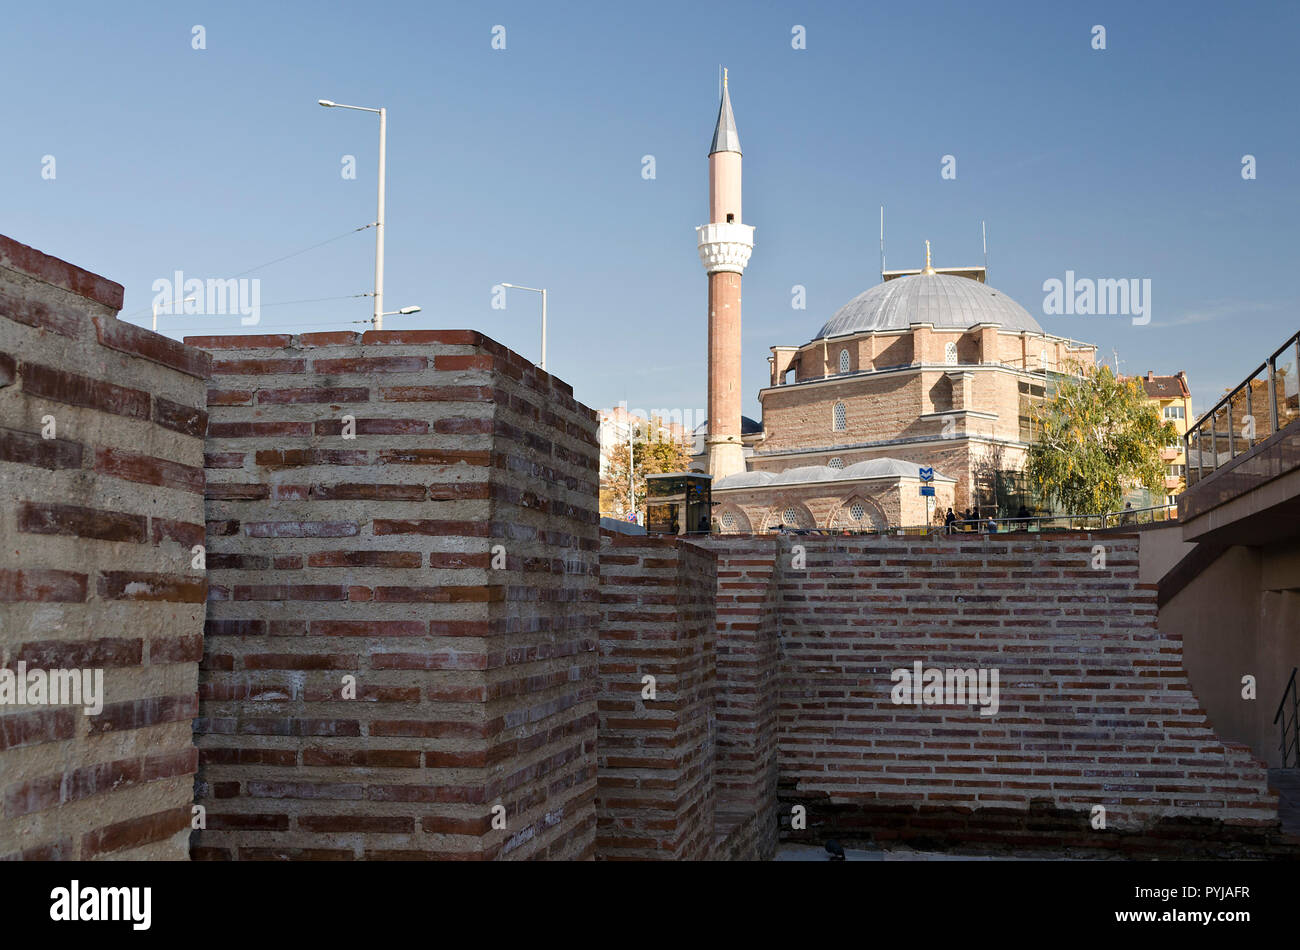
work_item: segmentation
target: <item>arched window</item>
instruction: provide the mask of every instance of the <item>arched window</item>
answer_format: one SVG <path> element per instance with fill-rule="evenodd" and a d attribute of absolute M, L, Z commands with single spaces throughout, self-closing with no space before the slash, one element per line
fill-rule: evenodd
<path fill-rule="evenodd" d="M 800 526 L 800 513 L 795 507 L 788 507 L 782 514 L 783 523 L 789 526 Z"/>
<path fill-rule="evenodd" d="M 734 529 L 736 525 L 736 520 L 734 512 L 728 511 L 723 513 L 721 521 L 723 527 L 729 531 Z"/>
<path fill-rule="evenodd" d="M 846 405 L 840 401 L 834 404 L 833 413 L 833 431 L 844 431 L 846 428 Z"/>
<path fill-rule="evenodd" d="M 862 521 L 865 516 L 865 507 L 860 503 L 855 502 L 850 506 L 849 513 L 853 521 L 858 522 Z"/>
<path fill-rule="evenodd" d="M 841 374 L 850 372 L 850 357 L 848 349 L 841 349 L 839 356 L 839 371 Z"/>
<path fill-rule="evenodd" d="M 844 460 L 840 457 L 832 457 L 828 463 L 828 467 L 835 469 L 842 469 L 844 466 Z"/>
<path fill-rule="evenodd" d="M 945 344 L 945 363 L 948 365 L 958 365 L 958 356 L 957 345 L 955 341 L 950 341 Z"/>

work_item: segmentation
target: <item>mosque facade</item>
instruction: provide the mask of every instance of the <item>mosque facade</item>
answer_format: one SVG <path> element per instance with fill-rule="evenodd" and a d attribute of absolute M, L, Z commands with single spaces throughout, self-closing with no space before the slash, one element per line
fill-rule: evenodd
<path fill-rule="evenodd" d="M 740 224 L 741 153 L 729 91 L 725 83 L 710 159 L 710 224 L 697 228 L 700 257 L 709 276 L 709 418 L 693 468 L 711 474 L 716 529 L 725 533 L 762 533 L 781 526 L 805 529 L 868 530 L 941 522 L 947 509 L 977 508 L 982 516 L 1014 517 L 1035 504 L 1021 473 L 1033 438 L 1033 408 L 1052 392 L 1057 379 L 1085 371 L 1096 363 L 1096 346 L 1047 333 L 1019 303 L 987 284 L 985 267 L 932 267 L 928 241 L 923 268 L 882 272 L 882 281 L 846 303 L 804 344 L 771 346 L 770 384 L 760 391 L 761 421 L 742 420 L 740 409 L 740 285 L 753 245 L 754 228 Z"/>

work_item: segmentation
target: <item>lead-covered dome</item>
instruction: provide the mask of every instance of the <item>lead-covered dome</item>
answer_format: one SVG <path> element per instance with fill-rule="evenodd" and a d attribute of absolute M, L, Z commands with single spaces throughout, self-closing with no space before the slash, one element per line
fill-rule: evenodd
<path fill-rule="evenodd" d="M 931 323 L 935 328 L 966 329 L 979 324 L 1000 324 L 1004 329 L 1042 333 L 1042 327 L 1022 306 L 1008 296 L 976 280 L 945 274 L 927 274 L 923 273 L 896 278 L 875 286 L 849 301 L 821 329 L 813 340 L 869 331 L 905 330 L 913 323 Z"/>

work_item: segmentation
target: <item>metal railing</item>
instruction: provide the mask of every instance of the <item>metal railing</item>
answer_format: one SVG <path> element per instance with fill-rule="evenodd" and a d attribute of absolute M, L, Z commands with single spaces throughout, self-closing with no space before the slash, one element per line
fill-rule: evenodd
<path fill-rule="evenodd" d="M 1160 505 L 1082 516 L 1035 516 L 1024 518 L 992 518 L 959 520 L 951 525 L 917 525 L 877 527 L 865 529 L 842 527 L 838 528 L 814 529 L 785 526 L 773 526 L 767 531 L 789 534 L 824 536 L 863 535 L 886 536 L 914 536 L 921 537 L 944 534 L 1093 531 L 1101 529 L 1177 521 L 1177 505 Z"/>
<path fill-rule="evenodd" d="M 1300 332 L 1297 332 L 1186 431 L 1183 437 L 1188 487 L 1276 433 L 1300 420 L 1300 392 L 1296 389 L 1300 376 Z"/>
<path fill-rule="evenodd" d="M 953 524 L 954 531 L 950 533 L 977 531 L 993 533 L 988 526 L 993 523 L 996 533 L 1016 531 L 1040 532 L 1045 531 L 1086 531 L 1172 521 L 1177 520 L 1177 505 L 1166 504 L 1139 508 L 1131 508 L 1093 515 L 1075 516 L 1064 515 L 1017 518 L 984 519 L 977 521 L 958 521 Z M 947 526 L 938 526 L 934 530 L 943 532 Z"/>
<path fill-rule="evenodd" d="M 1281 718 L 1281 739 L 1280 746 L 1282 757 L 1282 768 L 1300 767 L 1300 697 L 1297 693 L 1297 668 L 1293 668 L 1285 691 L 1273 721 L 1276 725 Z M 1288 697 L 1291 704 L 1289 726 L 1285 715 Z"/>

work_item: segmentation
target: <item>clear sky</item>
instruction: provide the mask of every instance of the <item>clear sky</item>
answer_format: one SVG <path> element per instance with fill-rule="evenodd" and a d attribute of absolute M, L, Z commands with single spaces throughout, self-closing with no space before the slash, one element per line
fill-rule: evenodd
<path fill-rule="evenodd" d="M 841 305 L 879 280 L 878 206 L 885 205 L 888 266 L 919 267 L 929 238 L 938 266 L 981 263 L 980 220 L 987 220 L 989 283 L 1022 303 L 1050 332 L 1094 343 L 1126 373 L 1188 371 L 1198 413 L 1300 326 L 1295 257 L 1300 161 L 1296 113 L 1300 5 L 1288 2 L 730 3 L 123 2 L 7 4 L 0 32 L 0 232 L 124 284 L 124 318 L 147 325 L 157 278 L 228 278 L 374 220 L 377 116 L 318 107 L 317 99 L 388 108 L 387 310 L 417 303 L 423 313 L 387 319 L 386 327 L 477 328 L 534 360 L 539 353 L 538 297 L 512 291 L 505 310 L 492 310 L 492 285 L 507 281 L 550 289 L 549 365 L 587 405 L 702 410 L 706 395 L 706 278 L 697 258 L 694 227 L 707 219 L 707 153 L 717 109 L 718 64 L 727 64 L 745 164 L 744 220 L 758 229 L 743 289 L 745 413 L 756 417 L 771 344 L 804 344 Z M 364 231 L 246 275 L 262 280 L 260 332 L 342 329 L 370 314 L 368 298 L 289 303 L 371 291 L 374 231 Z M 1078 277 L 1151 279 L 1151 323 L 1141 327 L 1122 316 L 1043 316 L 1044 280 Z M 238 316 L 163 316 L 169 335 L 241 331 Z M 792 286 L 806 287 L 807 310 L 792 310 Z M 1242 156 L 1255 155 L 1257 179 L 1242 180 Z M 356 180 L 342 178 L 343 155 L 356 156 Z M 943 155 L 956 158 L 956 179 L 941 179 Z M 1092 28 L 1106 27 L 1106 50 L 1092 49 Z M 806 28 L 806 49 L 792 49 L 793 26 Z M 193 26 L 204 26 L 206 49 L 192 49 Z M 505 50 L 491 48 L 495 25 L 505 26 Z M 642 178 L 644 155 L 655 156 L 655 178 Z"/>

